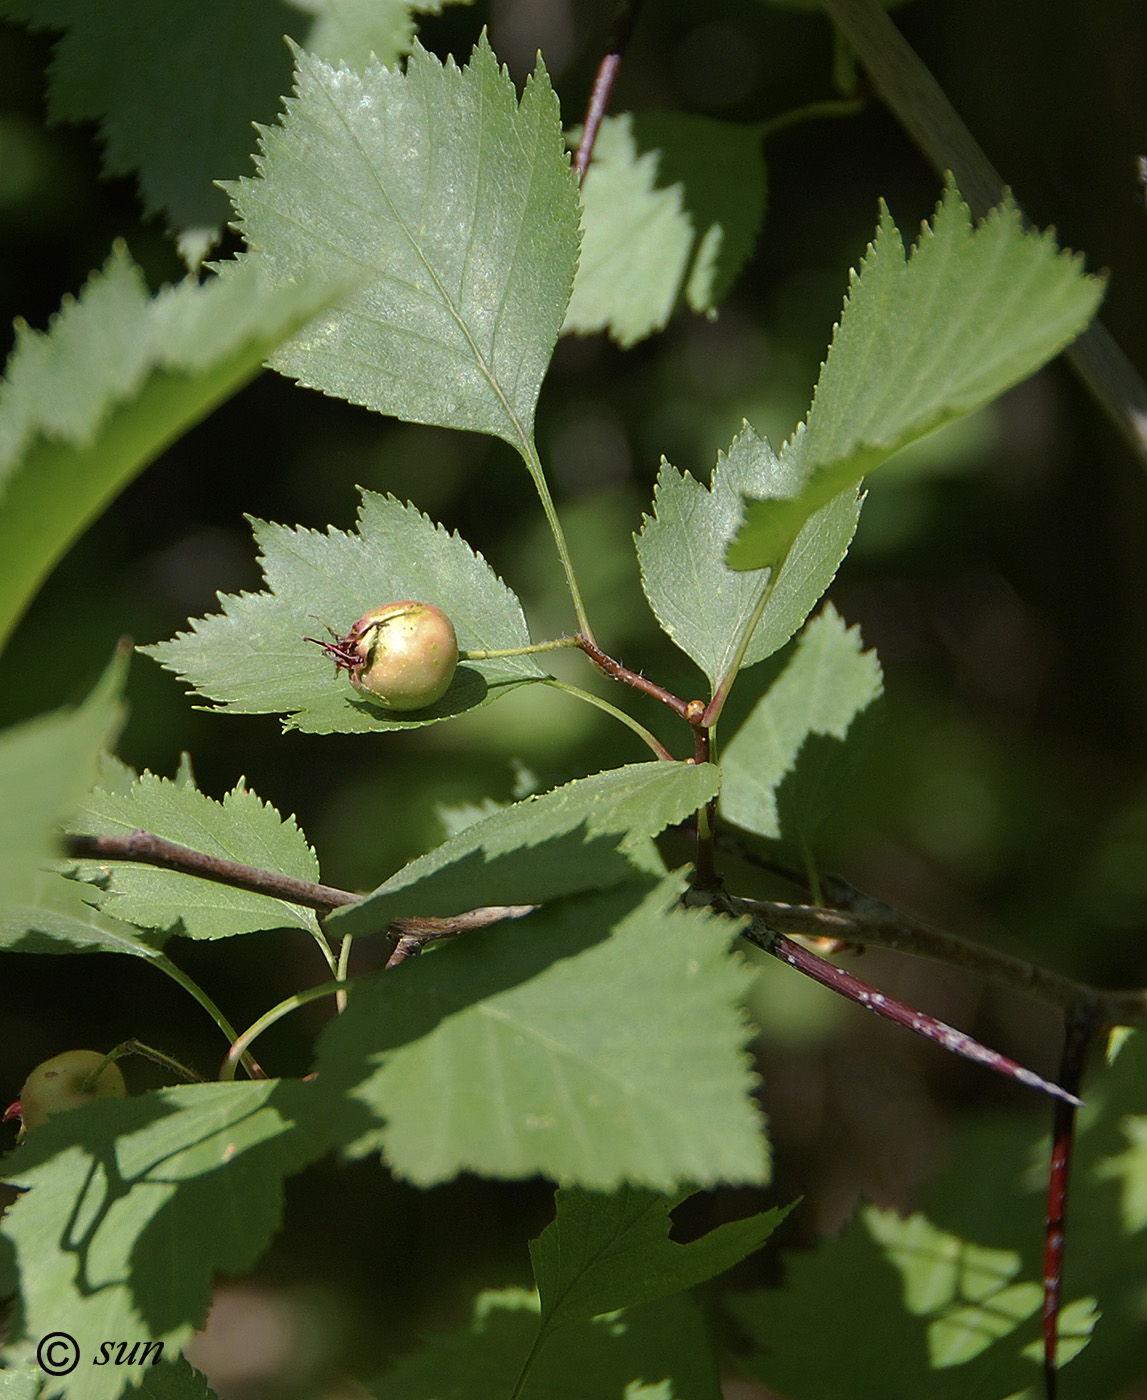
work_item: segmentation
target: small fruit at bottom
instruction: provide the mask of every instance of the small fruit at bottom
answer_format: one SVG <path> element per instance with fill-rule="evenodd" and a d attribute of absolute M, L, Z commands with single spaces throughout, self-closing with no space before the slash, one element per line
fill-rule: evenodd
<path fill-rule="evenodd" d="M 99 1099 L 126 1097 L 126 1087 L 122 1073 L 114 1062 L 107 1065 L 90 1088 L 84 1088 L 84 1082 L 106 1057 L 99 1052 L 88 1050 L 74 1050 L 62 1053 L 38 1065 L 28 1076 L 23 1086 L 18 1103 L 11 1106 L 4 1117 L 20 1115 L 24 1132 L 42 1124 L 55 1115 Z"/>

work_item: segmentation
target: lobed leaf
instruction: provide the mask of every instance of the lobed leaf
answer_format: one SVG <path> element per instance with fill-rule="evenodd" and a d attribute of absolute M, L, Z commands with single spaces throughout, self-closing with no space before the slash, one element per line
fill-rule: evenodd
<path fill-rule="evenodd" d="M 292 816 L 283 821 L 276 810 L 240 783 L 218 803 L 199 791 L 192 781 L 167 780 L 146 772 L 123 794 L 97 788 L 74 816 L 70 829 L 94 835 L 126 835 L 139 828 L 202 852 L 312 882 L 320 880 L 318 860 Z M 103 888 L 88 892 L 96 906 L 139 927 L 174 931 L 196 939 L 214 939 L 265 929 L 297 926 L 317 936 L 320 928 L 314 911 L 297 904 L 150 865 L 122 861 L 110 866 L 82 861 L 77 868 L 80 880 L 101 880 Z"/>
<path fill-rule="evenodd" d="M 690 114 L 665 112 L 607 117 L 602 123 L 582 188 L 583 241 L 564 331 L 588 334 L 606 329 L 625 348 L 663 328 L 680 301 L 700 313 L 713 313 L 750 255 L 764 214 L 765 174 L 759 129 Z"/>
<path fill-rule="evenodd" d="M 36 1339 L 65 1325 L 85 1359 L 92 1358 L 105 1338 L 163 1341 L 165 1353 L 179 1352 L 205 1318 L 216 1273 L 243 1273 L 257 1260 L 278 1226 L 282 1208 L 282 1180 L 322 1153 L 322 1145 L 304 1130 L 308 1085 L 260 1080 L 244 1084 L 203 1084 L 167 1089 L 124 1100 L 104 1100 L 71 1111 L 35 1129 L 5 1163 L 7 1179 L 25 1191 L 4 1217 L 0 1237 L 12 1247 L 20 1270 L 21 1293 L 3 1355 L 19 1362 Z M 52 1383 L 52 1393 L 89 1400 L 115 1400 L 125 1383 L 121 1370 L 87 1364 Z"/>
<path fill-rule="evenodd" d="M 440 0 L 243 0 L 196 0 L 194 7 L 141 0 L 47 0 L 0 0 L 0 16 L 63 32 L 48 71 L 48 111 L 52 122 L 99 123 L 105 176 L 135 175 L 145 215 L 160 215 L 177 236 L 184 259 L 194 268 L 219 237 L 230 209 L 217 181 L 238 177 L 247 169 L 252 147 L 251 123 L 273 121 L 291 77 L 291 62 L 282 37 L 288 34 L 329 61 L 364 65 L 372 54 L 385 63 L 394 63 L 413 47 L 416 12 L 439 12 Z"/>
<path fill-rule="evenodd" d="M 874 651 L 863 652 L 859 628 L 847 628 L 831 603 L 807 626 L 788 665 L 758 703 L 723 752 L 721 806 L 724 816 L 743 828 L 769 838 L 781 835 L 776 793 L 809 736 L 819 733 L 842 741 L 855 717 L 876 699 L 882 690 L 881 668 Z"/>
<path fill-rule="evenodd" d="M 315 733 L 372 731 L 415 727 L 449 717 L 493 700 L 506 689 L 544 676 L 531 655 L 462 663 L 446 696 L 422 711 L 390 712 L 360 696 L 308 636 L 324 637 L 324 627 L 341 634 L 372 607 L 407 598 L 436 604 L 451 617 L 462 650 L 499 650 L 528 645 L 529 635 L 518 599 L 469 546 L 408 504 L 364 490 L 357 532 L 298 530 L 252 519 L 267 587 L 264 592 L 221 596 L 223 612 L 192 622 L 192 631 L 141 649 L 192 684 L 198 693 L 228 713 L 281 713 L 286 727 Z"/>
<path fill-rule="evenodd" d="M 756 1350 L 740 1360 L 752 1374 L 779 1391 L 867 1400 L 908 1400 L 925 1394 L 938 1400 L 964 1400 L 970 1395 L 1008 1396 L 1038 1382 L 1038 1367 L 1022 1352 L 1039 1334 L 1040 1284 L 1017 1278 L 1021 1265 L 1018 1253 L 984 1248 L 936 1229 L 919 1214 L 906 1220 L 868 1205 L 835 1242 L 823 1241 L 815 1252 L 788 1255 L 785 1288 L 746 1294 L 728 1305 Z M 832 1328 L 810 1327 L 809 1318 L 821 1314 L 835 1318 Z"/>
<path fill-rule="evenodd" d="M 727 952 L 736 924 L 676 904 L 684 884 L 673 876 L 644 896 L 632 887 L 556 901 L 521 921 L 489 927 L 355 986 L 345 1012 L 323 1032 L 318 1059 L 320 1082 L 330 1094 L 331 1131 L 353 1157 L 380 1150 L 395 1173 L 425 1187 L 470 1170 L 501 1179 L 541 1174 L 596 1190 L 615 1190 L 624 1180 L 665 1192 L 687 1183 L 760 1182 L 767 1177 L 766 1152 L 744 1049 L 749 1030 L 737 1005 L 750 976 Z"/>
<path fill-rule="evenodd" d="M 769 570 L 735 571 L 725 561 L 730 542 L 742 517 L 744 496 L 784 496 L 798 485 L 791 469 L 746 422 L 726 453 L 719 453 L 709 488 L 663 461 L 655 492 L 653 517 L 646 517 L 636 541 L 643 588 L 662 629 L 701 667 L 715 690 L 733 663 L 741 640 L 750 625 L 769 578 Z M 822 508 L 803 528 L 752 636 L 740 665 L 752 665 L 775 652 L 797 631 L 833 578 L 855 532 L 861 504 L 851 488 Z"/>
<path fill-rule="evenodd" d="M 315 17 L 302 46 L 331 64 L 344 64 L 352 68 L 365 68 L 373 58 L 390 67 L 411 51 L 415 42 L 415 16 L 419 14 L 439 14 L 447 4 L 473 2 L 469 0 L 288 0 L 295 7 Z"/>
<path fill-rule="evenodd" d="M 472 1317 L 462 1328 L 431 1336 L 422 1348 L 403 1358 L 373 1385 L 372 1392 L 383 1400 L 426 1400 L 428 1396 L 463 1397 L 467 1400 L 504 1400 L 512 1394 L 523 1400 L 589 1400 L 593 1397 L 626 1397 L 631 1400 L 721 1400 L 717 1361 L 708 1331 L 696 1305 L 682 1296 L 627 1310 L 623 1317 L 600 1317 L 574 1325 L 558 1334 L 537 1356 L 530 1351 L 537 1329 L 537 1297 L 522 1289 L 482 1292 L 475 1298 Z"/>
<path fill-rule="evenodd" d="M 852 282 L 806 421 L 786 446 L 781 459 L 791 487 L 783 500 L 748 500 L 743 526 L 727 552 L 730 568 L 753 570 L 781 562 L 808 518 L 905 445 L 980 407 L 1031 374 L 1068 345 L 1092 319 L 1103 292 L 1102 280 L 1084 275 L 1080 258 L 1060 251 L 1051 235 L 1025 230 L 1018 210 L 1009 198 L 975 227 L 956 189 L 950 186 L 908 258 L 888 210 L 882 207 L 877 234 Z"/>
<path fill-rule="evenodd" d="M 720 775 L 714 766 L 654 761 L 626 766 L 581 779 L 480 816 L 435 849 L 409 863 L 361 902 L 330 915 L 340 933 L 378 932 L 397 918 L 413 914 L 428 916 L 449 915 L 484 905 L 533 903 L 635 879 L 643 841 L 702 807 L 717 791 Z"/>
<path fill-rule="evenodd" d="M 165 446 L 255 376 L 272 347 L 303 324 L 331 294 L 311 279 L 272 289 L 257 258 L 200 284 L 189 280 L 149 298 L 143 276 L 120 244 L 100 272 L 94 274 L 76 301 L 67 300 L 46 335 L 20 324 L 0 394 L 0 644 L 7 637 L 48 573 L 78 535 Z"/>
<path fill-rule="evenodd" d="M 542 1307 L 541 1325 L 544 1332 L 680 1292 L 721 1273 L 761 1247 L 789 1210 L 775 1209 L 718 1226 L 699 1239 L 683 1245 L 670 1240 L 671 1212 L 690 1193 L 686 1190 L 671 1198 L 626 1185 L 610 1196 L 565 1186 L 556 1193 L 556 1218 L 529 1247 Z"/>
<path fill-rule="evenodd" d="M 494 434 L 528 455 L 536 401 L 570 295 L 578 243 L 577 191 L 562 142 L 557 102 L 541 62 L 520 100 L 483 36 L 463 71 L 415 47 L 404 72 L 372 64 L 361 74 L 331 67 L 313 56 L 297 51 L 296 92 L 279 127 L 262 130 L 258 177 L 229 186 L 245 238 L 267 260 L 278 279 L 356 275 L 354 290 L 271 358 L 272 366 L 302 383 L 402 419 Z"/>

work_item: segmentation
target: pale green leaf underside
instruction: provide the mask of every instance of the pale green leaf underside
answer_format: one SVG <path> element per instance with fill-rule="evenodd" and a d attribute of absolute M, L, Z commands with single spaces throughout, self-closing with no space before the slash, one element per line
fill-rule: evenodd
<path fill-rule="evenodd" d="M 794 477 L 747 422 L 726 453 L 719 453 L 709 488 L 664 462 L 657 482 L 653 517 L 646 517 L 636 542 L 643 587 L 662 629 L 697 663 L 715 688 L 728 672 L 740 641 L 768 581 L 768 570 L 735 571 L 726 565 L 726 551 L 743 515 L 743 496 L 783 496 L 796 487 Z M 741 663 L 750 666 L 775 652 L 794 635 L 831 582 L 855 532 L 860 506 L 855 491 L 850 489 L 821 509 L 802 530 Z"/>
<path fill-rule="evenodd" d="M 483 37 L 464 71 L 416 47 L 404 72 L 373 64 L 361 74 L 331 67 L 311 55 L 299 52 L 296 89 L 281 126 L 263 130 L 259 175 L 230 187 L 244 236 L 285 281 L 309 273 L 355 275 L 355 289 L 271 359 L 274 367 L 308 385 L 402 419 L 494 434 L 525 452 L 531 440 L 535 402 L 568 301 L 578 251 L 577 193 L 562 140 L 556 99 L 541 64 L 519 101 Z"/>
<path fill-rule="evenodd" d="M 283 821 L 275 809 L 240 784 L 217 803 L 191 785 L 144 773 L 123 796 L 96 788 L 70 822 L 71 830 L 96 835 L 126 835 L 139 828 L 202 852 L 314 883 L 319 879 L 318 861 L 292 816 Z M 89 897 L 106 912 L 145 928 L 172 929 L 192 938 L 211 939 L 278 927 L 297 927 L 318 934 L 316 914 L 300 905 L 148 865 L 115 861 L 105 890 L 89 890 Z M 81 879 L 107 878 L 109 867 L 82 861 L 77 872 Z"/>
<path fill-rule="evenodd" d="M 311 279 L 273 289 L 264 279 L 258 258 L 200 285 L 190 280 L 150 298 L 141 272 L 120 245 L 75 301 L 66 303 L 47 335 L 21 326 L 0 392 L 0 643 L 8 635 L 41 583 L 75 538 L 159 451 L 255 375 L 272 347 L 300 326 L 329 297 Z"/>
<path fill-rule="evenodd" d="M 438 14 L 446 3 L 469 3 L 473 0 L 288 0 L 293 6 L 315 17 L 303 47 L 330 64 L 343 64 L 352 68 L 365 68 L 373 57 L 383 64 L 392 65 L 411 51 L 414 43 L 416 14 Z"/>
<path fill-rule="evenodd" d="M 765 177 L 759 130 L 681 112 L 607 117 L 599 130 L 592 162 L 583 185 L 583 243 L 564 331 L 587 334 L 605 329 L 626 348 L 663 327 L 680 301 L 701 314 L 715 310 L 750 253 L 764 213 Z"/>
<path fill-rule="evenodd" d="M 556 1218 L 530 1246 L 532 1264 L 541 1299 L 543 1327 L 557 1328 L 676 1293 L 723 1273 L 762 1245 L 788 1212 L 779 1208 L 721 1225 L 684 1246 L 670 1239 L 671 1210 L 683 1200 L 625 1186 L 611 1196 L 563 1187 L 556 1196 Z"/>
<path fill-rule="evenodd" d="M 766 1147 L 751 1094 L 753 1080 L 744 1052 L 748 1028 L 738 1007 L 748 973 L 727 951 L 735 925 L 676 905 L 683 883 L 672 876 L 643 900 L 630 888 L 556 901 L 521 921 L 481 930 L 354 989 L 346 1012 L 328 1027 L 320 1044 L 319 1078 L 350 1095 L 378 1122 L 351 1141 L 352 1156 L 380 1149 L 395 1172 L 425 1187 L 469 1170 L 500 1179 L 540 1174 L 597 1190 L 613 1190 L 624 1180 L 668 1192 L 682 1183 L 761 1182 L 767 1177 Z"/>
<path fill-rule="evenodd" d="M 229 713 L 280 713 L 288 727 L 311 732 L 362 732 L 411 727 L 450 717 L 494 698 L 508 687 L 544 676 L 531 655 L 460 664 L 448 693 L 432 707 L 412 712 L 392 712 L 361 697 L 310 637 L 327 640 L 327 627 L 342 635 L 370 608 L 407 598 L 437 605 L 451 618 L 462 650 L 502 650 L 530 644 L 519 601 L 469 545 L 407 504 L 364 491 L 357 532 L 320 532 L 252 521 L 268 591 L 221 596 L 222 612 L 192 622 L 192 631 L 141 649 L 188 681 L 199 694 Z"/>
<path fill-rule="evenodd" d="M 1087 326 L 1102 296 L 1103 282 L 1084 274 L 1081 259 L 1059 250 L 1051 235 L 1025 231 L 1015 205 L 1008 200 L 975 227 L 956 189 L 950 187 L 907 259 L 901 237 L 886 208 L 882 210 L 877 233 L 852 283 L 806 422 L 786 447 L 781 459 L 794 486 L 787 501 L 748 501 L 743 527 L 727 553 L 730 567 L 753 570 L 779 560 L 807 517 L 908 443 L 986 404 L 1051 359 Z"/>
<path fill-rule="evenodd" d="M 709 1330 L 696 1304 L 680 1296 L 627 1311 L 623 1318 L 599 1317 L 558 1333 L 533 1357 L 518 1400 L 721 1400 L 718 1366 Z M 426 1400 L 431 1396 L 456 1400 L 506 1400 L 513 1393 L 534 1341 L 538 1324 L 536 1295 L 520 1288 L 479 1293 L 469 1324 L 450 1332 L 435 1331 L 419 1349 L 405 1356 L 374 1385 L 372 1393 L 382 1400 Z"/>
<path fill-rule="evenodd" d="M 776 791 L 795 763 L 806 738 L 812 734 L 829 735 L 842 741 L 853 719 L 881 693 L 882 675 L 875 651 L 863 652 L 859 628 L 848 628 L 830 603 L 806 628 L 788 665 L 761 699 L 722 753 L 721 812 L 735 824 L 769 838 L 780 836 Z"/>
<path fill-rule="evenodd" d="M 627 852 L 702 807 L 718 791 L 719 773 L 715 766 L 651 761 L 598 773 L 487 814 L 470 824 L 435 849 L 409 863 L 358 904 L 331 915 L 331 928 L 354 933 L 380 931 L 396 918 L 414 914 L 445 916 L 484 905 L 534 903 L 588 889 L 602 888 L 634 878 L 637 872 Z"/>
<path fill-rule="evenodd" d="M 82 800 L 97 774 L 100 749 L 109 742 L 124 717 L 120 700 L 126 676 L 128 657 L 118 652 L 86 700 L 79 707 L 42 716 L 0 732 L 0 917 L 13 906 L 35 901 L 45 888 L 43 866 L 60 851 L 60 826 Z"/>
<path fill-rule="evenodd" d="M 178 1352 L 205 1318 L 216 1274 L 245 1272 L 263 1251 L 280 1223 L 283 1179 L 324 1150 L 295 1123 L 308 1086 L 259 1080 L 251 1083 L 182 1086 L 119 1101 L 104 1101 L 72 1111 L 38 1128 L 4 1164 L 8 1181 L 31 1188 L 7 1211 L 1 1231 L 14 1248 L 21 1275 L 23 1337 L 36 1339 L 65 1325 L 86 1358 L 96 1356 L 104 1338 L 162 1339 L 167 1354 Z M 121 1371 L 84 1365 L 59 1383 L 59 1393 L 81 1400 L 115 1400 L 124 1384 Z M 18 1359 L 27 1345 L 13 1335 L 6 1355 Z"/>

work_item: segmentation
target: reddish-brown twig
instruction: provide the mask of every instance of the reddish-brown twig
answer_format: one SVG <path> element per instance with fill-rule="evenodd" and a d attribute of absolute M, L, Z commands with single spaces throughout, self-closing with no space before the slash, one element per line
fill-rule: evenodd
<path fill-rule="evenodd" d="M 628 0 L 607 43 L 607 50 L 600 63 L 593 85 L 574 162 L 574 169 L 580 182 L 584 179 L 602 121 L 606 112 L 623 56 L 634 29 L 643 0 Z"/>
<path fill-rule="evenodd" d="M 1066 1231 L 1066 1210 L 1075 1122 L 1075 1106 L 1062 1100 L 1055 1103 L 1047 1202 L 1043 1280 L 1043 1326 L 1045 1393 L 1048 1400 L 1057 1400 L 1057 1360 L 1059 1320 L 1062 1303 L 1062 1288 Z M 1096 1021 L 1089 1011 L 1069 1011 L 1066 1018 L 1064 1044 L 1059 1077 L 1061 1087 L 1077 1094 L 1081 1084 L 1087 1052 L 1098 1029 Z"/>

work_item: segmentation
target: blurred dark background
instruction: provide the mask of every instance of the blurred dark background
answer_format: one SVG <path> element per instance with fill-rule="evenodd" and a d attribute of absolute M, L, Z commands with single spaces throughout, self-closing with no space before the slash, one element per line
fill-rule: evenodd
<path fill-rule="evenodd" d="M 818 852 L 825 867 L 937 924 L 1100 984 L 1147 983 L 1147 475 L 1061 362 L 874 478 L 856 542 L 829 596 L 883 662 L 887 694 Z M 652 627 L 631 549 L 661 456 L 704 478 L 745 417 L 779 445 L 804 413 L 849 275 L 873 232 L 880 196 L 909 237 L 937 200 L 940 184 L 889 114 L 875 103 L 857 117 L 799 124 L 770 139 L 768 213 L 755 255 L 716 321 L 680 315 L 665 333 L 624 354 L 604 338 L 561 342 L 541 400 L 538 437 L 602 645 L 684 695 L 700 692 L 698 674 Z M 313 527 L 353 525 L 358 485 L 402 495 L 470 540 L 524 599 L 535 636 L 554 635 L 573 623 L 553 551 L 524 468 L 503 443 L 388 421 L 266 374 L 172 448 L 127 490 L 57 568 L 0 661 L 0 722 L 9 723 L 84 694 L 121 635 L 155 642 L 260 578 L 243 513 Z M 894 15 L 1030 215 L 1110 277 L 1103 319 L 1141 372 L 1147 372 L 1147 220 L 1134 162 L 1147 147 L 1147 9 L 1137 0 L 914 0 Z M 242 776 L 264 798 L 300 819 L 332 884 L 367 889 L 441 837 L 436 804 L 509 798 L 520 764 L 543 786 L 647 755 L 628 731 L 565 696 L 523 691 L 458 723 L 379 738 L 282 735 L 274 718 L 220 718 L 195 709 L 176 680 L 142 656 L 134 662 L 122 758 L 168 776 L 188 749 L 201 787 L 218 798 Z M 755 1004 L 765 1103 L 778 1147 L 774 1199 L 806 1198 L 787 1228 L 795 1245 L 838 1227 L 860 1195 L 908 1206 L 970 1116 L 1025 1115 L 1038 1134 L 1044 1106 L 775 968 L 763 966 Z M 286 1226 L 260 1275 L 308 1315 L 337 1318 L 313 1346 L 364 1373 L 409 1342 L 409 1326 L 456 1321 L 471 1287 L 528 1282 L 525 1240 L 549 1218 L 549 1188 L 462 1181 L 424 1194 L 388 1180 L 375 1163 L 316 1169 L 290 1184 Z M 156 286 L 183 273 L 161 226 L 141 221 L 131 181 L 102 181 L 95 128 L 46 126 L 43 79 L 52 39 L 5 24 L 0 44 L 0 324 L 20 314 L 38 328 L 122 237 Z M 819 13 L 734 0 L 648 0 L 615 95 L 614 110 L 678 109 L 749 122 L 833 96 L 831 28 Z M 201 1012 L 150 969 L 127 961 L 6 956 L 0 966 L 0 1104 L 16 1096 L 24 1073 L 47 1054 L 136 1036 L 210 1071 L 223 1050 Z M 519 81 L 541 47 L 571 125 L 578 122 L 616 6 L 595 0 L 498 0 L 428 18 L 420 34 L 429 49 L 464 60 L 483 23 Z M 948 970 L 871 952 L 857 971 L 1046 1073 L 1055 1073 L 1059 1030 L 1050 1012 Z M 240 1024 L 323 972 L 308 939 L 275 932 L 226 946 L 171 949 Z M 259 1057 L 282 1073 L 302 1073 L 326 1009 L 313 1006 L 267 1036 Z M 761 691 L 763 667 L 740 681 L 725 736 Z M 758 1202 L 733 1193 L 709 1198 L 697 1227 Z M 684 755 L 688 746 L 654 705 L 633 709 Z M 733 862 L 729 883 L 742 892 L 768 892 L 763 875 Z M 147 1068 L 128 1070 L 139 1089 L 157 1082 Z"/>

